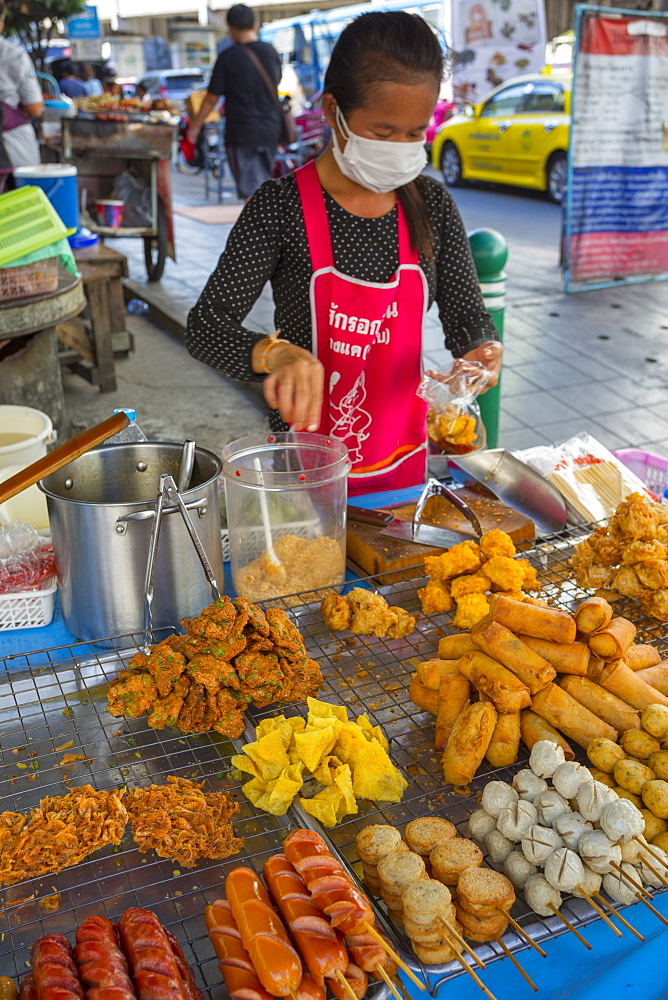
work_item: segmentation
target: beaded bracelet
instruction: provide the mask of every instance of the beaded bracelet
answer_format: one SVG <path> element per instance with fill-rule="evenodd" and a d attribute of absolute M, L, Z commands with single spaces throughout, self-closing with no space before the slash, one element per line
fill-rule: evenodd
<path fill-rule="evenodd" d="M 280 330 L 278 330 L 273 333 L 268 335 L 267 334 L 269 342 L 263 351 L 260 360 L 261 370 L 265 373 L 271 373 L 271 371 L 267 364 L 267 356 L 272 347 L 279 343 L 290 343 L 290 342 L 280 337 Z"/>

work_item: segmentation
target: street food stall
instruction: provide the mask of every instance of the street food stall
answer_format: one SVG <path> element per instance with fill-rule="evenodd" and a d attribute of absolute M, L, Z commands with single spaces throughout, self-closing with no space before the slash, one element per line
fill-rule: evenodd
<path fill-rule="evenodd" d="M 559 467 L 570 489 L 587 466 L 587 496 L 608 505 L 607 528 L 571 515 L 555 483 L 534 468 L 511 508 L 506 453 L 481 452 L 478 467 L 458 455 L 447 485 L 356 498 L 346 525 L 360 552 L 389 550 L 398 557 L 362 578 L 344 566 L 340 528 L 345 525 L 345 457 L 323 436 L 294 433 L 233 442 L 220 461 L 202 450 L 176 493 L 185 452 L 154 443 L 101 446 L 95 470 L 72 463 L 42 481 L 52 515 L 60 507 L 87 506 L 113 507 L 113 523 L 76 534 L 77 561 L 89 545 L 91 561 L 105 549 L 93 574 L 109 605 L 138 576 L 116 558 L 128 541 L 148 556 L 147 584 L 166 587 L 191 571 L 168 537 L 157 573 L 151 572 L 162 521 L 184 527 L 188 514 L 197 532 L 212 501 L 196 493 L 221 474 L 227 487 L 231 560 L 216 585 L 225 595 L 177 620 L 137 619 L 126 635 L 82 635 L 85 601 L 43 630 L 0 633 L 0 735 L 5 838 L 0 845 L 0 879 L 3 884 L 3 972 L 28 992 L 49 982 L 49 967 L 66 967 L 73 996 L 104 980 L 143 1000 L 147 974 L 141 948 L 149 942 L 164 985 L 176 997 L 405 998 L 414 997 L 576 997 L 616 996 L 630 980 L 647 999 L 666 995 L 661 958 L 668 921 L 668 681 L 665 594 L 668 512 L 627 469 L 612 455 Z M 120 469 L 123 449 L 130 449 L 132 475 L 106 476 L 110 460 Z M 62 540 L 54 551 L 61 580 L 73 563 Z M 203 564 L 221 554 L 208 531 Z M 401 552 L 414 545 L 412 564 Z"/>
<path fill-rule="evenodd" d="M 150 281 L 161 280 L 167 256 L 175 260 L 174 229 L 172 211 L 170 166 L 175 134 L 172 116 L 169 111 L 151 111 L 105 105 L 98 110 L 86 110 L 94 99 L 89 97 L 75 117 L 62 119 L 62 159 L 77 166 L 81 203 L 81 223 L 103 238 L 135 237 L 143 240 L 147 276 Z M 116 195 L 120 177 L 126 180 L 137 199 L 134 209 L 134 218 L 128 218 L 128 202 Z"/>

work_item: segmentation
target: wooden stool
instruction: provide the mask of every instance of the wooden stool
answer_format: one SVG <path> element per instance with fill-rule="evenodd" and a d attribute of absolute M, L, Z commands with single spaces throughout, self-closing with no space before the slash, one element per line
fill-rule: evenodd
<path fill-rule="evenodd" d="M 132 335 L 126 330 L 125 320 L 126 316 L 122 280 L 129 275 L 125 255 L 99 242 L 96 246 L 74 249 L 74 256 L 82 277 L 87 306 L 83 316 L 59 326 L 57 330 L 59 340 L 67 349 L 59 354 L 61 365 L 72 370 L 94 384 L 98 384 L 101 392 L 114 391 L 116 387 L 114 355 L 126 355 L 133 347 Z"/>

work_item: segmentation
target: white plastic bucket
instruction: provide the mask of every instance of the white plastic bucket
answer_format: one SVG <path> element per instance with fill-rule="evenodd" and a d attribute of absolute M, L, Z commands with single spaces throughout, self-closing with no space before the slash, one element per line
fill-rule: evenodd
<path fill-rule="evenodd" d="M 51 420 L 48 415 L 34 408 L 15 405 L 0 405 L 0 483 L 4 481 L 47 454 L 47 445 L 55 440 L 56 435 Z M 38 529 L 48 529 L 49 523 L 46 499 L 35 484 L 0 505 L 0 523 L 8 523 L 17 519 L 24 520 Z"/>
<path fill-rule="evenodd" d="M 31 464 L 47 454 L 47 445 L 55 440 L 52 422 L 48 415 L 34 408 L 15 405 L 0 405 L 0 467 L 15 466 L 21 469 Z"/>

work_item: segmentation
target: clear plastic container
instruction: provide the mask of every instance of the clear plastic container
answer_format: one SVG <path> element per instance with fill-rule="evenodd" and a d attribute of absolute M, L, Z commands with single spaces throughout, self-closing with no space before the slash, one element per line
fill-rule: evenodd
<path fill-rule="evenodd" d="M 232 442 L 223 450 L 223 465 L 230 544 L 230 554 L 234 587 L 239 594 L 253 601 L 269 600 L 289 594 L 310 592 L 322 587 L 341 587 L 345 577 L 347 479 L 350 463 L 345 445 L 337 439 L 309 433 L 288 432 L 267 435 L 253 435 Z"/>
<path fill-rule="evenodd" d="M 136 410 L 129 408 L 116 408 L 112 413 L 126 413 L 130 422 L 125 428 L 112 437 L 108 439 L 107 443 L 118 443 L 127 444 L 146 441 L 147 437 L 136 422 Z"/>

